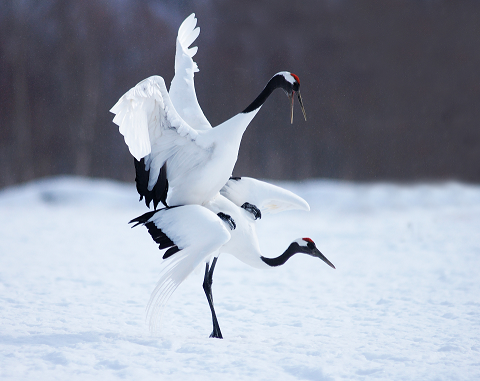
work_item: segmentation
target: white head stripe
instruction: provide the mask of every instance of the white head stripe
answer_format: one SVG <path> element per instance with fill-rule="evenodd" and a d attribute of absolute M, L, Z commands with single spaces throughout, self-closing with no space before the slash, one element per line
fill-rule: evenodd
<path fill-rule="evenodd" d="M 303 247 L 307 246 L 307 242 L 301 238 L 299 238 L 294 241 L 295 242 L 300 246 L 305 246 Z"/>
<path fill-rule="evenodd" d="M 292 73 L 285 71 L 283 71 L 276 74 L 277 75 L 283 75 L 284 79 L 293 85 L 295 82 L 295 78 L 290 74 Z"/>

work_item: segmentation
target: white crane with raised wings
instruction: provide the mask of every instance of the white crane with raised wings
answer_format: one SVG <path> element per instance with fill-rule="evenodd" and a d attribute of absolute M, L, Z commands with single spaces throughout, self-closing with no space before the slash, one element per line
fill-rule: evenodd
<path fill-rule="evenodd" d="M 158 283 L 149 302 L 150 327 L 154 329 L 159 314 L 172 293 L 199 264 L 206 263 L 203 287 L 211 309 L 213 325 L 212 337 L 222 338 L 214 308 L 211 288 L 214 268 L 220 253 L 230 253 L 249 265 L 268 268 L 282 265 L 294 254 L 303 253 L 318 257 L 334 268 L 333 264 L 318 250 L 311 238 L 301 238 L 292 242 L 284 253 L 275 258 L 263 257 L 259 246 L 254 223 L 264 213 L 273 213 L 290 209 L 310 209 L 303 199 L 284 189 L 250 178 L 230 177 L 237 158 L 240 142 L 245 129 L 275 88 L 282 88 L 290 99 L 292 124 L 294 95 L 297 95 L 306 121 L 306 116 L 299 90 L 300 82 L 296 74 L 281 72 L 272 77 L 258 97 L 243 111 L 215 128 L 211 126 L 198 104 L 194 84 L 194 73 L 199 70 L 192 58 L 198 49 L 189 47 L 200 33 L 193 13 L 180 26 L 177 38 L 175 65 L 175 74 L 168 93 L 162 77 L 154 76 L 146 79 L 123 95 L 111 111 L 116 114 L 114 121 L 118 125 L 135 160 L 137 191 L 148 207 L 153 200 L 155 210 L 161 201 L 167 208 L 148 212 L 130 222 L 145 225 L 161 250 L 167 249 L 163 256 L 165 263 Z"/>
<path fill-rule="evenodd" d="M 299 90 L 300 82 L 297 76 L 289 72 L 279 72 L 272 77 L 257 98 L 244 110 L 213 129 L 202 111 L 197 101 L 194 84 L 194 72 L 199 70 L 192 58 L 198 49 L 189 47 L 200 33 L 193 13 L 181 25 L 178 32 L 175 62 L 175 75 L 168 93 L 163 77 L 153 76 L 142 81 L 120 98 L 110 111 L 116 115 L 113 120 L 118 126 L 135 161 L 137 190 L 148 206 L 153 199 L 155 209 L 160 201 L 166 206 L 193 204 L 201 205 L 212 199 L 225 184 L 230 177 L 237 159 L 239 147 L 244 131 L 271 93 L 278 88 L 283 89 L 291 100 L 291 119 L 293 123 L 293 96 L 297 94 L 305 118 L 305 112 Z"/>

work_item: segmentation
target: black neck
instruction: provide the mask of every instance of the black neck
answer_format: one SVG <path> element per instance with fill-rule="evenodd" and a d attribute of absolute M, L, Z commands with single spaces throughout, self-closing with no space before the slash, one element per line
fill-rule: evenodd
<path fill-rule="evenodd" d="M 295 254 L 301 252 L 300 246 L 296 243 L 292 243 L 283 254 L 275 258 L 268 258 L 261 256 L 261 259 L 268 265 L 272 267 L 274 267 L 282 265 Z"/>
<path fill-rule="evenodd" d="M 274 90 L 280 87 L 284 88 L 286 90 L 286 81 L 283 75 L 276 75 L 272 77 L 263 90 L 259 95 L 246 109 L 241 112 L 244 113 L 248 113 L 256 110 L 263 105 L 266 100 L 271 94 Z"/>

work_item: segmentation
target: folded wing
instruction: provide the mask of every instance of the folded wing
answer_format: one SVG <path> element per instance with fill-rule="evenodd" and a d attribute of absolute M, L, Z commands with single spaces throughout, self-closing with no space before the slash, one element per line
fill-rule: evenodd
<path fill-rule="evenodd" d="M 274 185 L 248 177 L 232 177 L 219 192 L 224 196 L 238 206 L 242 206 L 246 202 L 254 205 L 261 210 L 262 214 L 272 214 L 288 210 L 297 209 L 309 211 L 310 207 L 306 201 L 292 192 Z"/>
<path fill-rule="evenodd" d="M 209 260 L 210 256 L 216 253 L 221 246 L 228 242 L 231 236 L 224 223 L 216 214 L 199 205 L 188 205 L 179 207 L 167 208 L 149 212 L 131 221 L 133 223 L 145 225 L 155 242 L 159 243 L 159 248 L 163 250 L 169 248 L 164 254 L 164 261 L 159 280 L 150 298 L 147 309 L 147 314 L 149 318 L 150 329 L 154 331 L 160 315 L 167 301 L 176 289 L 198 265 Z"/>

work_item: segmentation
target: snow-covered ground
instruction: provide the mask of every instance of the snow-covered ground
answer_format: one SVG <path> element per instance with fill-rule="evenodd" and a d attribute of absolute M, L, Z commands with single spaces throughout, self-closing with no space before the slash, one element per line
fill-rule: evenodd
<path fill-rule="evenodd" d="M 213 293 L 224 340 L 210 339 L 211 317 L 202 287 L 202 270 L 190 276 L 170 299 L 160 332 L 152 337 L 145 322 L 145 308 L 161 267 L 161 254 L 143 226 L 131 229 L 127 222 L 147 210 L 138 202 L 134 185 L 100 180 L 57 178 L 0 191 L 0 380 L 8 380 L 302 380 L 480 380 L 480 187 L 455 183 L 403 185 L 315 181 L 282 184 L 310 202 L 311 212 L 290 212 L 266 217 L 258 223 L 260 240 L 266 256 L 279 255 L 294 238 L 311 237 L 323 253 L 338 267 L 335 271 L 316 258 L 298 254 L 282 267 L 264 271 L 250 268 L 229 255 L 220 257 L 214 277 Z"/>

